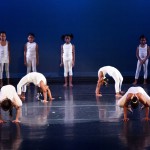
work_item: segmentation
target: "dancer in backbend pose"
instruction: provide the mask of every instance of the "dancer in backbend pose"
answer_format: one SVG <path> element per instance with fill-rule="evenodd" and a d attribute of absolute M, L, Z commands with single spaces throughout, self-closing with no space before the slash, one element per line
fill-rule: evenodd
<path fill-rule="evenodd" d="M 96 92 L 96 96 L 102 96 L 101 92 L 100 94 L 100 89 L 103 84 L 104 84 L 106 76 L 105 78 L 106 73 L 107 74 L 112 77 L 115 81 L 115 87 L 116 97 L 121 97 L 122 95 L 121 96 L 122 91 L 121 93 L 121 88 L 123 80 L 123 78 L 120 72 L 115 68 L 111 66 L 105 66 L 101 68 L 100 68 L 98 72 L 98 79 L 95 94 Z"/>
<path fill-rule="evenodd" d="M 122 106 L 124 110 L 124 119 L 123 119 L 125 122 L 129 120 L 129 118 L 127 118 L 127 111 L 130 110 L 128 111 L 132 112 L 132 108 L 134 109 L 138 107 L 139 103 L 139 102 L 143 104 L 144 105 L 140 108 L 143 109 L 145 108 L 145 115 L 146 115 L 144 119 L 144 120 L 148 121 L 150 120 L 149 115 L 149 114 L 150 98 L 143 88 L 141 87 L 130 87 L 126 93 L 119 99 L 118 104 L 121 108 Z"/>
<path fill-rule="evenodd" d="M 19 96 L 21 99 L 25 99 L 26 85 L 30 83 L 32 83 L 37 86 L 40 87 L 41 91 L 43 94 L 44 99 L 43 102 L 47 102 L 47 95 L 48 93 L 48 98 L 49 96 L 50 100 L 53 100 L 54 99 L 51 94 L 51 92 L 48 86 L 47 85 L 47 81 L 43 74 L 36 72 L 32 72 L 30 73 L 29 73 L 22 78 L 19 82 L 17 86 L 17 92 Z"/>
<path fill-rule="evenodd" d="M 15 122 L 14 123 L 20 122 L 19 120 L 20 114 L 22 103 L 22 102 L 17 94 L 15 87 L 11 85 L 5 85 L 7 86 L 3 86 L 1 89 L 0 96 L 0 108 L 5 111 L 9 111 L 9 114 L 11 118 L 12 116 L 12 112 L 13 106 L 16 110 L 16 119 L 11 122 Z M 0 123 L 4 123 L 7 121 L 4 121 L 1 115 L 1 112 L 0 115 Z"/>

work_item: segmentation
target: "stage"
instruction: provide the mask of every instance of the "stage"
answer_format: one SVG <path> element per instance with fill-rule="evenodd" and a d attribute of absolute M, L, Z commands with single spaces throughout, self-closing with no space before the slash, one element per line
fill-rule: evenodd
<path fill-rule="evenodd" d="M 26 95 L 26 99 L 23 103 L 21 117 L 21 124 L 16 124 L 9 122 L 8 112 L 2 112 L 7 123 L 0 125 L 0 149 L 3 150 L 27 150 L 31 149 L 38 150 L 47 150 L 51 149 L 53 150 L 57 149 L 66 150 L 84 150 L 89 149 L 96 150 L 103 149 L 101 150 L 110 149 L 128 149 L 135 150 L 150 149 L 150 123 L 142 120 L 144 116 L 144 109 L 142 112 L 140 109 L 134 110 L 133 114 L 128 113 L 129 118 L 129 122 L 125 123 L 122 121 L 123 117 L 123 109 L 118 107 L 116 104 L 118 100 L 115 96 L 114 84 L 109 84 L 107 88 L 105 86 L 101 89 L 103 96 L 99 98 L 95 96 L 95 90 L 96 84 L 95 82 L 91 82 L 88 84 L 84 82 L 80 84 L 76 82 L 73 88 L 65 88 L 60 84 L 49 84 L 52 94 L 55 99 L 47 103 L 43 103 L 36 98 L 37 94 L 37 90 L 35 86 L 31 84 L 28 88 Z M 122 90 L 126 92 L 128 88 L 132 86 L 131 84 L 123 84 Z M 145 90 L 149 95 L 150 91 L 150 85 L 142 86 L 144 85 L 140 84 Z"/>

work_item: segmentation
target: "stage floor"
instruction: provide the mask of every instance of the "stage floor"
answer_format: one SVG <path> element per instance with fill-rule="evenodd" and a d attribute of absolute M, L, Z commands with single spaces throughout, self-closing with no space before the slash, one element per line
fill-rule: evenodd
<path fill-rule="evenodd" d="M 142 120 L 144 116 L 144 111 L 140 111 L 140 108 L 135 110 L 133 114 L 128 114 L 130 119 L 129 122 L 125 123 L 122 121 L 123 117 L 123 110 L 116 105 L 117 101 L 118 101 L 115 96 L 114 84 L 109 84 L 108 87 L 102 87 L 103 96 L 98 99 L 95 95 L 95 89 L 96 83 L 92 83 L 88 84 L 84 83 L 85 84 L 75 84 L 73 88 L 65 88 L 60 84 L 54 84 L 50 85 L 53 97 L 55 97 L 55 100 L 44 104 L 36 99 L 37 88 L 33 85 L 29 85 L 26 95 L 26 99 L 22 106 L 21 124 L 14 124 L 9 121 L 8 113 L 2 112 L 2 114 L 8 122 L 0 125 L 0 150 L 19 150 L 17 149 L 26 150 L 51 150 L 88 150 L 100 150 L 111 149 L 115 150 L 119 149 L 126 149 L 137 150 L 150 149 L 150 123 Z M 123 84 L 122 89 L 126 92 L 128 88 L 132 86 L 131 84 Z M 140 85 L 150 94 L 150 85 L 145 85 L 147 86 Z"/>

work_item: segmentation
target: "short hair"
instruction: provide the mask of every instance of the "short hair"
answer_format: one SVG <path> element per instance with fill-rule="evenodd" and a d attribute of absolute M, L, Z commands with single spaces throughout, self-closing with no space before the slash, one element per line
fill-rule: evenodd
<path fill-rule="evenodd" d="M 143 34 L 141 35 L 140 35 L 139 39 L 141 40 L 142 39 L 146 39 L 147 40 L 146 36 Z"/>
<path fill-rule="evenodd" d="M 6 32 L 4 31 L 0 31 L 0 34 L 5 34 L 6 36 Z"/>
<path fill-rule="evenodd" d="M 134 96 L 131 100 L 130 103 L 132 108 L 135 109 L 137 108 L 139 104 L 139 99 L 138 101 L 137 97 Z"/>
<path fill-rule="evenodd" d="M 33 33 L 28 33 L 28 36 L 31 36 L 35 38 L 35 34 Z"/>
<path fill-rule="evenodd" d="M 71 41 L 74 37 L 72 33 L 70 34 L 65 34 L 61 36 L 61 38 L 64 42 L 65 37 L 70 37 L 71 39 Z"/>
<path fill-rule="evenodd" d="M 13 105 L 12 104 L 11 100 L 7 98 L 6 99 L 2 101 L 1 106 L 1 108 L 5 111 L 11 110 Z"/>

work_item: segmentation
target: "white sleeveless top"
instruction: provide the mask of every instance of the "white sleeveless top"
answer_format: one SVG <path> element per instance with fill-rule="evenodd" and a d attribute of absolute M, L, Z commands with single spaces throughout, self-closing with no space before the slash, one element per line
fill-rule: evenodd
<path fill-rule="evenodd" d="M 63 60 L 72 60 L 72 51 L 73 53 L 72 48 L 72 44 L 70 43 L 71 44 L 66 44 L 66 42 L 63 46 Z"/>
<path fill-rule="evenodd" d="M 126 98 L 129 93 L 136 94 L 136 93 L 140 93 L 144 95 L 145 97 L 144 102 L 146 103 L 147 101 L 147 103 L 150 107 L 150 97 L 149 96 L 142 87 L 138 86 L 139 87 L 130 87 L 126 93 L 120 98 L 117 104 L 121 107 L 123 107 L 126 101 Z"/>
<path fill-rule="evenodd" d="M 9 59 L 8 50 L 8 43 L 6 40 L 6 44 L 7 45 L 3 46 L 1 44 L 0 42 L 0 63 L 9 63 Z"/>
<path fill-rule="evenodd" d="M 36 42 L 31 43 L 29 42 L 28 41 L 26 45 L 27 49 L 26 57 L 36 57 Z"/>
<path fill-rule="evenodd" d="M 145 44 L 145 47 L 141 47 L 139 44 L 139 56 L 142 60 L 143 59 L 147 56 L 147 44 Z"/>

